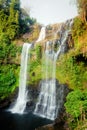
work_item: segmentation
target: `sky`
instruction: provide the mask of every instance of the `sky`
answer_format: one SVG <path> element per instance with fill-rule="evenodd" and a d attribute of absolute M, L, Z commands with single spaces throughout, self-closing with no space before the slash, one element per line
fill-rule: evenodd
<path fill-rule="evenodd" d="M 37 22 L 42 23 L 40 24 L 46 25 L 56 23 L 63 22 L 67 20 L 68 19 L 75 17 L 77 14 L 77 8 L 75 4 L 71 2 L 75 1 L 73 0 L 21 0 L 21 7 L 27 10 L 27 13 L 29 13 L 31 17 L 36 18 Z"/>

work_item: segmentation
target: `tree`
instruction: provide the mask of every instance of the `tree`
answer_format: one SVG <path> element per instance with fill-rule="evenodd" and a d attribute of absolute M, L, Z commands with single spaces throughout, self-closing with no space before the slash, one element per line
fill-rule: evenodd
<path fill-rule="evenodd" d="M 74 128 L 78 126 L 78 122 L 80 121 L 80 123 L 84 122 L 87 118 L 87 113 L 86 115 L 87 111 L 87 88 L 85 91 L 79 90 L 75 90 L 69 93 L 66 99 L 67 99 L 66 103 L 65 104 L 66 111 L 69 115 L 70 113 L 70 116 L 68 116 L 68 123 L 70 123 L 72 128 L 73 126 Z M 72 129 L 74 130 L 73 127 Z M 82 130 L 84 129 L 79 129 Z"/>
<path fill-rule="evenodd" d="M 20 12 L 20 0 L 0 0 L 0 33 L 6 33 L 7 36 L 8 34 L 8 36 L 11 40 L 15 38 L 17 35 L 18 37 L 19 32 L 20 24 L 19 26 Z"/>
<path fill-rule="evenodd" d="M 0 0 L 0 9 L 3 8 L 7 8 L 8 7 L 11 0 Z"/>
<path fill-rule="evenodd" d="M 6 30 L 7 22 L 5 21 L 8 21 L 8 16 L 3 9 L 1 10 L 0 11 L 0 33 L 4 32 Z"/>
<path fill-rule="evenodd" d="M 9 35 L 10 39 L 14 39 L 17 35 L 18 37 L 19 32 L 20 24 L 19 26 L 20 12 L 20 1 L 18 0 L 11 0 L 10 6 L 9 9 L 9 16 L 8 21 L 7 34 Z"/>
<path fill-rule="evenodd" d="M 25 33 L 29 31 L 30 26 L 34 24 L 35 22 L 36 24 L 36 19 L 30 17 L 28 13 L 27 14 L 26 10 L 21 8 L 21 13 L 20 17 L 21 15 L 20 22 L 20 31 L 21 33 Z"/>
<path fill-rule="evenodd" d="M 4 33 L 9 36 L 7 37 L 11 39 L 9 40 L 12 40 L 20 36 L 20 34 L 27 33 L 25 32 L 29 31 L 31 25 L 32 25 L 36 22 L 34 18 L 33 20 L 25 11 L 23 13 L 23 11 L 20 7 L 20 0 L 0 0 L 0 34 L 3 33 Z"/>
<path fill-rule="evenodd" d="M 87 0 L 76 0 L 78 9 L 78 13 L 79 13 L 82 19 L 82 20 L 86 22 L 87 20 Z"/>

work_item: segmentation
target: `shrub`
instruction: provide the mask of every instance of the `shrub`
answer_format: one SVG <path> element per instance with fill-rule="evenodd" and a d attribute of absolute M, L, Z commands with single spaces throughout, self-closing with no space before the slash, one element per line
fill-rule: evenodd
<path fill-rule="evenodd" d="M 87 119 L 87 114 L 86 116 L 87 108 L 87 90 L 83 91 L 79 90 L 75 90 L 75 91 L 70 92 L 67 97 L 67 100 L 65 104 L 66 112 L 70 114 L 70 116 L 71 114 L 70 119 L 68 119 L 70 125 L 71 124 L 72 129 L 74 126 L 74 128 L 78 126 L 78 121 L 84 122 L 85 119 Z"/>

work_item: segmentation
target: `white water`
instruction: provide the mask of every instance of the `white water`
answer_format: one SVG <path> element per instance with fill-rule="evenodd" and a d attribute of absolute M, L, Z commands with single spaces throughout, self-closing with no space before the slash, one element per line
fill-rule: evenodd
<path fill-rule="evenodd" d="M 44 54 L 42 69 L 43 73 L 42 71 L 43 81 L 41 83 L 41 88 L 37 104 L 36 103 L 36 107 L 34 113 L 35 114 L 40 116 L 46 118 L 53 120 L 55 119 L 57 115 L 56 114 L 57 109 L 56 108 L 56 95 L 55 97 L 56 91 L 56 85 L 55 74 L 56 64 L 55 60 L 54 55 L 55 54 L 52 47 L 52 43 L 51 42 L 47 42 L 46 45 L 45 56 Z"/>
<path fill-rule="evenodd" d="M 64 49 L 63 46 L 66 41 L 68 35 L 68 31 L 67 30 L 64 34 L 63 38 L 61 42 L 61 44 L 56 54 L 55 55 L 56 61 L 57 59 L 58 58 L 60 54 L 63 50 Z"/>
<path fill-rule="evenodd" d="M 40 93 L 38 99 L 38 103 L 37 101 L 36 107 L 34 111 L 34 115 L 35 114 L 39 116 L 47 118 L 53 120 L 56 118 L 56 99 L 55 92 L 56 94 L 56 89 L 55 84 L 56 86 L 55 76 L 56 62 L 54 58 L 54 56 L 55 52 L 54 54 L 52 43 L 48 41 L 46 44 L 46 48 L 45 53 L 43 56 L 42 71 L 42 78 L 46 80 L 43 80 L 41 83 L 41 88 Z M 45 36 L 45 27 L 42 27 L 39 37 L 37 41 L 39 41 L 44 40 Z M 47 79 L 50 78 L 50 80 Z"/>
<path fill-rule="evenodd" d="M 56 109 L 56 102 L 55 89 L 54 90 L 55 86 L 55 80 L 50 80 L 46 81 L 42 81 L 41 86 L 41 91 L 39 96 L 38 101 L 36 105 L 36 107 L 34 113 L 35 114 L 39 116 L 47 118 L 53 120 L 56 118 L 56 111 L 55 113 Z"/>
<path fill-rule="evenodd" d="M 42 69 L 42 75 L 43 81 L 42 79 L 41 85 L 39 97 L 37 102 L 36 105 L 34 112 L 34 114 L 38 115 L 39 116 L 53 120 L 57 118 L 58 115 L 61 110 L 63 104 L 64 92 L 64 88 L 62 87 L 58 88 L 58 92 L 59 92 L 58 94 L 59 96 L 57 96 L 56 79 L 55 80 L 56 65 L 56 61 L 58 57 L 59 57 L 61 52 L 62 52 L 64 48 L 64 44 L 66 41 L 68 34 L 69 31 L 68 30 L 64 30 L 66 31 L 62 32 L 63 34 L 63 36 L 61 38 L 61 45 L 60 45 L 58 50 L 55 54 L 54 50 L 53 45 L 51 42 L 47 42 L 46 45 L 46 49 L 44 53 L 45 53 L 44 55 Z M 58 31 L 62 31 L 60 27 L 60 30 Z M 56 98 L 58 97 L 58 99 Z M 70 30 L 70 27 L 69 28 Z"/>
<path fill-rule="evenodd" d="M 22 50 L 21 59 L 21 66 L 20 70 L 19 85 L 19 90 L 18 97 L 14 105 L 10 110 L 12 113 L 16 113 L 23 114 L 24 110 L 25 110 L 28 97 L 26 88 L 27 74 L 27 65 L 29 61 L 28 62 L 29 58 L 29 52 L 31 45 L 32 44 L 24 43 Z"/>
<path fill-rule="evenodd" d="M 46 28 L 44 27 L 42 27 L 40 33 L 40 34 L 36 42 L 39 42 L 45 39 L 45 34 L 46 36 L 45 32 L 46 34 Z"/>
<path fill-rule="evenodd" d="M 60 53 L 64 51 L 64 45 L 68 36 L 68 35 L 71 30 L 71 29 L 73 22 L 73 18 L 71 21 L 67 21 L 66 23 L 67 27 L 67 31 L 66 29 L 64 33 L 61 31 L 62 25 L 61 28 L 58 30 L 62 32 L 60 33 L 63 33 L 63 38 L 61 38 L 61 44 L 56 54 L 55 55 L 56 61 L 57 59 L 60 55 Z"/>

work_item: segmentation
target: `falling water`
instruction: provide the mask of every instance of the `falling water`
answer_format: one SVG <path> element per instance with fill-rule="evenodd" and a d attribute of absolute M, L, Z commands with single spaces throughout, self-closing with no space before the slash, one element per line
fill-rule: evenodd
<path fill-rule="evenodd" d="M 55 78 L 55 65 L 54 52 L 52 47 L 52 43 L 51 42 L 47 42 L 46 45 L 46 49 L 45 53 L 43 57 L 43 62 L 44 60 L 42 67 L 43 81 L 41 83 L 41 90 L 39 96 L 38 101 L 36 105 L 36 107 L 34 113 L 35 114 L 39 115 L 39 116 L 47 118 L 53 120 L 56 118 L 56 99 L 55 92 L 56 94 L 56 89 L 55 85 L 56 85 L 55 81 L 56 83 Z"/>
<path fill-rule="evenodd" d="M 56 60 L 57 60 L 57 59 L 60 55 L 63 51 L 64 52 L 65 45 L 68 35 L 71 30 L 72 25 L 73 23 L 73 19 L 66 21 L 66 23 L 65 24 L 67 29 L 62 30 L 63 26 L 63 24 L 59 30 L 61 36 L 60 39 L 61 43 L 59 48 L 55 56 Z"/>
<path fill-rule="evenodd" d="M 44 27 L 42 27 L 40 33 L 39 37 L 36 42 L 38 42 L 45 39 L 45 32 L 46 28 Z"/>
<path fill-rule="evenodd" d="M 27 99 L 28 99 L 26 87 L 27 73 L 27 67 L 29 56 L 29 52 L 31 45 L 32 44 L 24 43 L 21 56 L 21 67 L 20 71 L 19 84 L 19 92 L 18 97 L 14 105 L 10 111 L 13 113 L 16 113 L 23 114 L 24 111 L 26 106 Z"/>
<path fill-rule="evenodd" d="M 55 54 L 53 50 L 52 42 L 47 42 L 46 44 L 46 48 L 43 60 L 44 61 L 42 66 L 42 70 L 43 78 L 44 79 L 41 83 L 41 89 L 40 94 L 38 100 L 38 104 L 37 102 L 36 107 L 34 113 L 40 116 L 53 120 L 56 118 L 56 110 L 57 112 L 56 105 L 56 95 L 55 97 L 56 91 L 56 86 L 55 73 L 56 65 L 55 56 L 54 58 Z"/>
<path fill-rule="evenodd" d="M 56 61 L 62 52 L 64 48 L 64 45 L 66 41 L 69 31 L 70 27 L 69 26 L 68 30 L 62 30 L 65 32 L 62 32 L 61 28 L 63 27 L 61 27 L 59 31 L 61 32 L 59 33 L 62 33 L 61 40 L 60 38 L 61 42 L 61 43 L 57 52 L 54 52 L 54 50 L 53 43 L 48 41 L 46 44 L 46 48 L 43 58 L 44 56 L 43 60 L 42 71 L 42 77 L 43 79 L 41 83 L 40 84 L 40 92 L 38 100 L 36 104 L 35 111 L 34 109 L 34 114 L 38 115 L 39 116 L 53 120 L 57 118 L 58 115 L 61 108 L 62 108 L 64 96 L 64 87 L 61 87 L 57 88 L 56 85 L 56 80 L 55 76 L 56 68 Z M 57 94 L 59 95 L 58 97 Z M 58 93 L 56 92 L 58 91 Z"/>
<path fill-rule="evenodd" d="M 64 52 L 64 47 L 68 34 L 68 30 L 66 31 L 65 32 L 63 36 L 63 40 L 62 38 L 61 44 L 55 56 L 56 60 L 58 58 L 61 52 Z"/>

